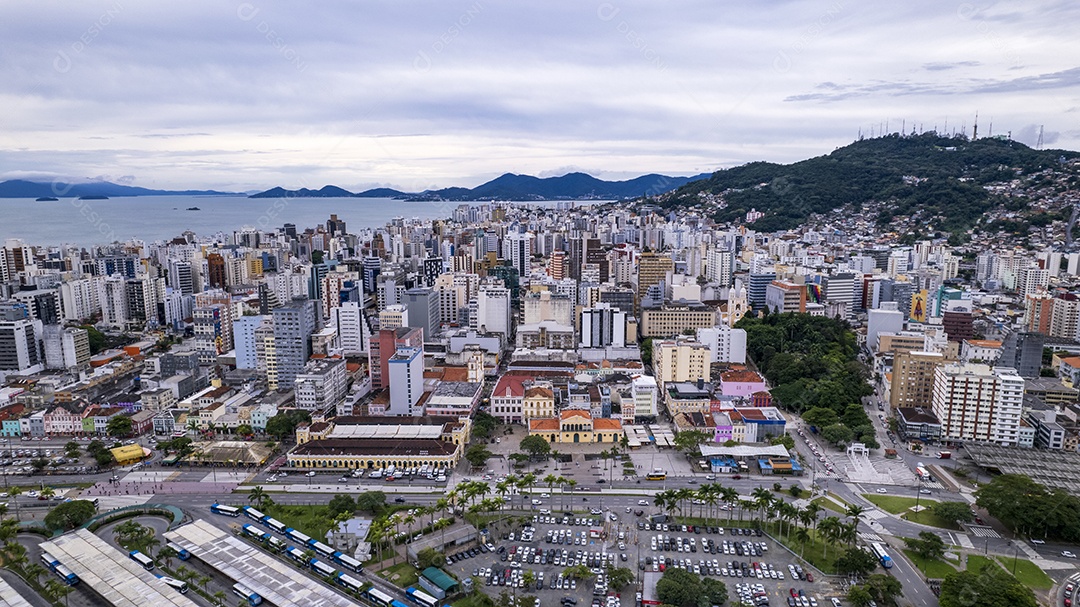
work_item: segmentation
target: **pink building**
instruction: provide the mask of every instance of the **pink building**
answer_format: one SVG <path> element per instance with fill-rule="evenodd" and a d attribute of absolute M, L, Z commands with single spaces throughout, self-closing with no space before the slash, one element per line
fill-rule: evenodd
<path fill-rule="evenodd" d="M 720 393 L 724 396 L 734 398 L 744 398 L 749 402 L 753 401 L 755 392 L 767 391 L 767 386 L 764 379 L 758 373 L 748 370 L 725 371 L 721 374 L 719 383 L 720 387 Z"/>

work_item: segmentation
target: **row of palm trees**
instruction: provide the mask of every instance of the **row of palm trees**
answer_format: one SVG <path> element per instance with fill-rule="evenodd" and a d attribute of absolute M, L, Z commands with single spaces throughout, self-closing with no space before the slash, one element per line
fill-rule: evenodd
<path fill-rule="evenodd" d="M 666 490 L 654 495 L 654 505 L 670 515 L 676 512 L 693 518 L 695 506 L 706 522 L 719 520 L 719 509 L 727 510 L 729 524 L 733 519 L 737 508 L 740 523 L 744 520 L 744 515 L 749 513 L 751 522 L 756 518 L 759 525 L 776 520 L 780 537 L 794 538 L 801 546 L 800 557 L 805 549 L 805 545 L 815 535 L 825 541 L 824 555 L 826 559 L 830 544 L 852 546 L 857 538 L 857 528 L 864 508 L 857 505 L 850 505 L 844 514 L 847 520 L 832 515 L 819 520 L 824 507 L 812 502 L 801 508 L 785 500 L 763 487 L 756 488 L 747 499 L 741 496 L 736 489 L 713 483 L 703 485 L 696 489 L 685 488 Z"/>
<path fill-rule="evenodd" d="M 41 581 L 42 576 L 48 576 L 50 572 L 41 564 L 29 561 L 26 548 L 15 539 L 19 529 L 19 523 L 16 519 L 2 518 L 8 513 L 6 504 L 0 504 L 0 559 L 6 567 L 21 573 L 23 577 L 42 590 L 47 597 L 57 601 L 64 600 L 73 589 L 51 575 L 42 586 Z"/>

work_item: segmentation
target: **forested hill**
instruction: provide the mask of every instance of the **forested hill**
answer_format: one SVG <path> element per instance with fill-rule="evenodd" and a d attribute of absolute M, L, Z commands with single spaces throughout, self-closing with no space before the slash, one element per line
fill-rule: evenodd
<path fill-rule="evenodd" d="M 996 203 L 982 185 L 1006 181 L 1060 165 L 1060 158 L 1072 159 L 1080 156 L 1077 152 L 1058 150 L 1035 150 L 1019 142 L 997 137 L 972 140 L 927 133 L 907 136 L 894 135 L 857 141 L 826 155 L 786 165 L 756 162 L 716 172 L 706 179 L 694 181 L 658 198 L 662 207 L 690 206 L 704 203 L 718 222 L 740 221 L 751 208 L 766 214 L 753 225 L 757 230 L 772 231 L 797 227 L 813 213 L 825 213 L 851 204 L 857 210 L 870 201 L 888 202 L 888 211 L 881 219 L 887 222 L 890 213 L 904 216 L 922 208 L 932 227 L 950 231 L 965 228 Z"/>

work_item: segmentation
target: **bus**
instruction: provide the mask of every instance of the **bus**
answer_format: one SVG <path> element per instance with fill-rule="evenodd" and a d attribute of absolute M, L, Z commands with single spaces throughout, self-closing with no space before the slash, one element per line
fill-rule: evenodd
<path fill-rule="evenodd" d="M 241 583 L 237 583 L 232 586 L 232 593 L 245 600 L 253 607 L 260 605 L 262 602 L 262 597 Z"/>
<path fill-rule="evenodd" d="M 391 607 L 408 607 L 407 605 L 395 599 L 391 601 L 390 606 Z"/>
<path fill-rule="evenodd" d="M 378 607 L 389 607 L 394 600 L 392 596 L 372 586 L 361 594 L 372 603 Z"/>
<path fill-rule="evenodd" d="M 72 571 L 62 564 L 58 563 L 53 569 L 54 573 L 69 586 L 73 586 L 79 582 L 79 578 Z"/>
<path fill-rule="evenodd" d="M 335 581 L 340 585 L 354 592 L 359 592 L 362 586 L 362 582 L 342 572 L 339 572 Z"/>
<path fill-rule="evenodd" d="M 57 559 L 47 552 L 41 552 L 40 559 L 47 569 L 54 570 L 56 566 L 60 564 Z"/>
<path fill-rule="evenodd" d="M 344 567 L 350 570 L 359 573 L 363 571 L 362 563 L 356 559 L 339 551 L 332 555 L 333 560 Z"/>
<path fill-rule="evenodd" d="M 306 565 L 308 561 L 303 551 L 294 547 L 290 547 L 285 550 L 287 556 L 294 561 L 302 565 Z"/>
<path fill-rule="evenodd" d="M 238 517 L 240 514 L 240 509 L 235 507 L 214 503 L 210 508 L 211 512 L 217 514 L 233 517 Z"/>
<path fill-rule="evenodd" d="M 163 582 L 169 586 L 175 589 L 182 594 L 186 594 L 188 590 L 188 586 L 186 582 L 169 577 L 160 575 L 156 576 Z"/>
<path fill-rule="evenodd" d="M 326 577 L 335 577 L 338 572 L 336 569 L 325 563 L 316 559 L 312 559 L 309 565 L 314 572 Z"/>
<path fill-rule="evenodd" d="M 438 607 L 438 602 L 434 597 L 414 587 L 410 587 L 406 589 L 406 597 L 421 607 Z"/>
<path fill-rule="evenodd" d="M 133 550 L 128 553 L 130 558 L 143 566 L 143 568 L 149 571 L 154 569 L 154 562 L 149 557 L 137 550 Z"/>
<path fill-rule="evenodd" d="M 275 552 L 280 553 L 284 551 L 288 546 L 286 543 L 278 538 L 271 536 L 268 533 L 264 538 L 267 542 L 269 548 Z"/>
<path fill-rule="evenodd" d="M 174 543 L 170 541 L 166 541 L 166 547 L 172 549 L 177 555 L 180 560 L 185 561 L 190 559 L 191 555 L 189 551 Z"/>
<path fill-rule="evenodd" d="M 309 548 L 326 557 L 332 557 L 335 552 L 335 550 L 325 544 L 314 539 L 310 539 L 307 545 Z"/>
<path fill-rule="evenodd" d="M 893 564 L 891 557 L 889 556 L 885 547 L 882 543 L 875 542 L 870 544 L 873 552 L 878 559 L 882 567 L 887 569 L 892 568 Z"/>
<path fill-rule="evenodd" d="M 261 522 L 267 517 L 263 513 L 250 506 L 243 506 L 241 509 L 248 518 L 257 522 Z"/>
<path fill-rule="evenodd" d="M 666 480 L 666 472 L 661 469 L 655 469 L 646 475 L 646 479 L 652 481 L 661 481 Z"/>
<path fill-rule="evenodd" d="M 268 516 L 262 521 L 266 526 L 274 532 L 278 534 L 284 534 L 287 528 L 287 526 L 276 519 Z"/>
<path fill-rule="evenodd" d="M 286 528 L 285 533 L 286 537 L 304 546 L 308 546 L 312 539 L 311 537 L 293 528 Z"/>
<path fill-rule="evenodd" d="M 252 539 L 258 540 L 262 540 L 267 534 L 253 525 L 249 524 L 244 524 L 241 529 L 242 533 L 246 536 Z"/>

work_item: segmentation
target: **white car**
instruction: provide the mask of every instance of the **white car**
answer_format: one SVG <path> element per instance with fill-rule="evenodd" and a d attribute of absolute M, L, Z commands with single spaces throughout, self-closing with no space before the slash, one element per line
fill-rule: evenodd
<path fill-rule="evenodd" d="M 877 491 L 877 493 L 882 494 L 886 494 L 887 492 L 888 491 L 884 488 L 878 488 Z"/>
<path fill-rule="evenodd" d="M 541 505 L 543 502 L 541 500 L 537 499 L 532 499 L 531 502 L 534 505 Z"/>
<path fill-rule="evenodd" d="M 645 506 L 649 505 L 649 503 L 647 500 L 643 499 L 642 499 L 637 502 L 638 505 Z"/>
<path fill-rule="evenodd" d="M 1060 553 L 1062 557 L 1069 558 L 1077 558 L 1076 554 L 1070 551 L 1066 550 Z"/>
<path fill-rule="evenodd" d="M 308 477 L 314 477 L 316 476 L 316 472 L 314 471 L 310 471 L 305 475 Z"/>
<path fill-rule="evenodd" d="M 551 497 L 549 493 L 543 493 L 539 495 L 542 498 L 549 498 Z"/>

